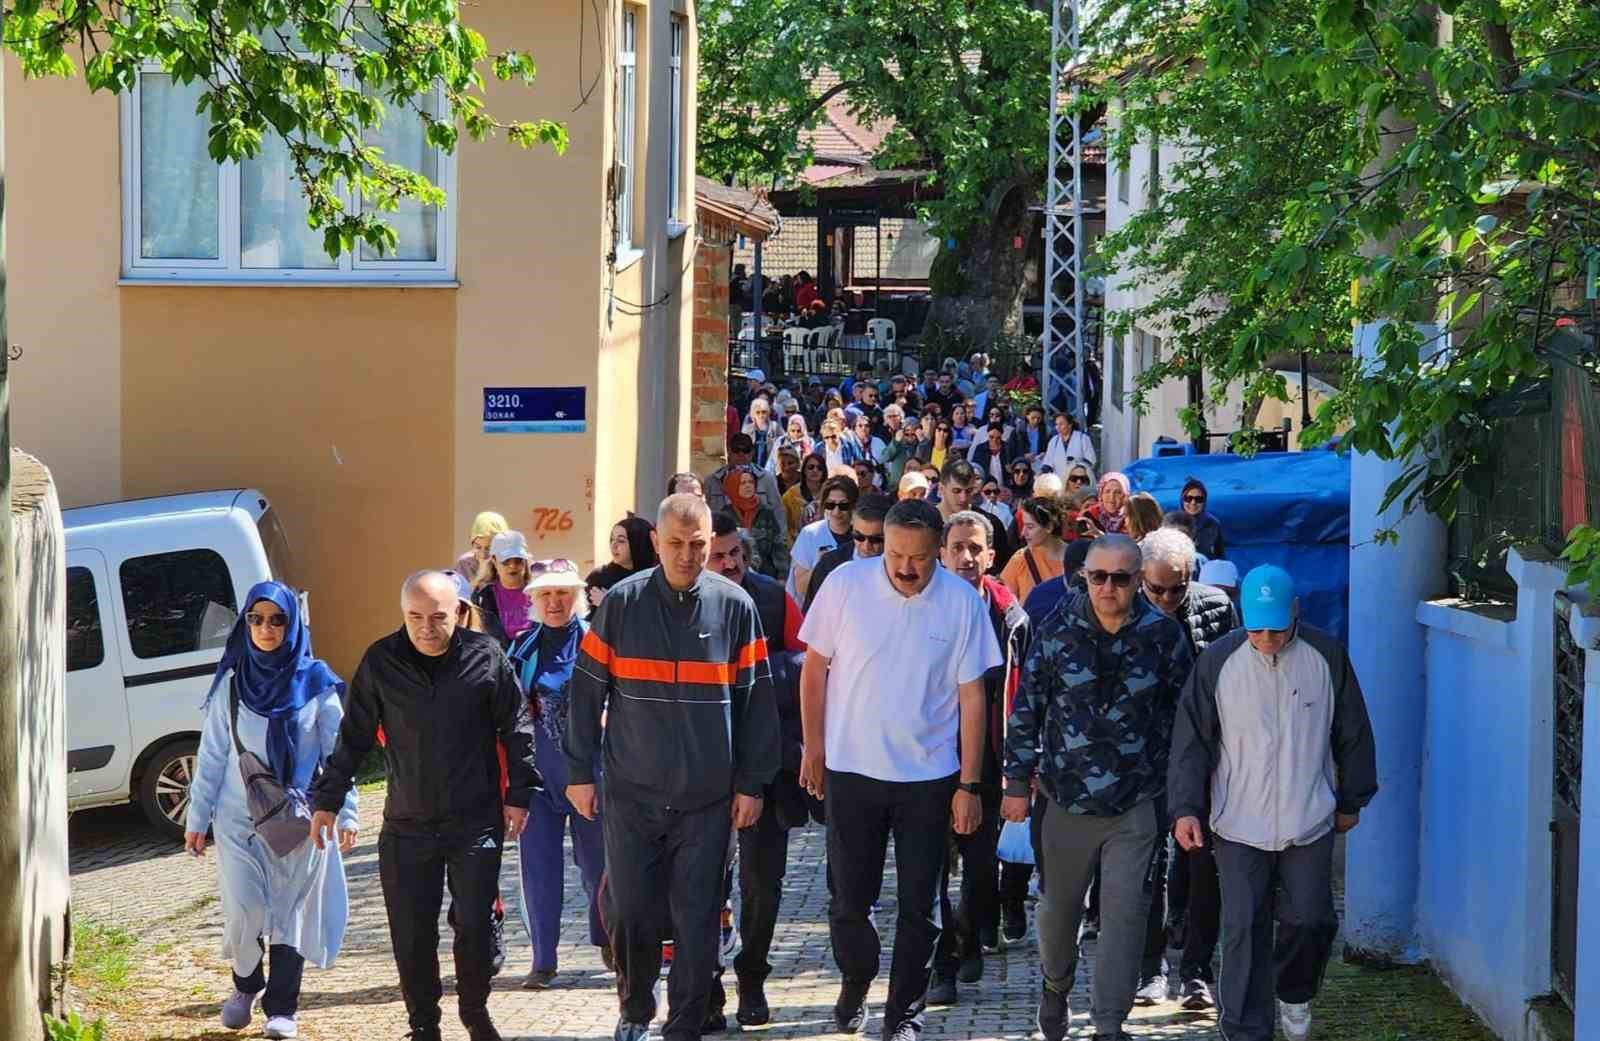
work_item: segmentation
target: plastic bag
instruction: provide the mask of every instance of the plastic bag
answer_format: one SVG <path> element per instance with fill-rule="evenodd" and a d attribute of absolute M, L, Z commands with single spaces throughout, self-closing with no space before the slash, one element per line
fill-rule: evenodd
<path fill-rule="evenodd" d="M 998 840 L 998 858 L 1002 861 L 1010 863 L 1033 865 L 1035 861 L 1031 839 L 1031 823 L 1027 821 L 1019 822 L 1005 821 Z"/>

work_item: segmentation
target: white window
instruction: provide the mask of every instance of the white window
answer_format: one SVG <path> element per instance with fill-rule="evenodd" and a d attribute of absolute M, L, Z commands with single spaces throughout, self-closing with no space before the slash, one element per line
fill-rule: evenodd
<path fill-rule="evenodd" d="M 618 52 L 617 84 L 618 94 L 618 114 L 616 156 L 616 236 L 618 252 L 631 250 L 634 212 L 634 152 L 637 127 L 636 50 L 636 16 L 633 10 L 624 10 L 621 40 Z"/>
<path fill-rule="evenodd" d="M 669 86 L 670 96 L 668 139 L 668 186 L 669 200 L 668 213 L 669 221 L 676 223 L 680 217 L 680 209 L 683 121 L 683 106 L 682 63 L 685 23 L 681 18 L 673 17 L 671 21 L 669 70 Z"/>
<path fill-rule="evenodd" d="M 215 163 L 208 154 L 209 117 L 195 112 L 203 86 L 197 83 L 183 85 L 152 63 L 142 70 L 133 91 L 123 99 L 124 276 L 130 280 L 413 282 L 451 280 L 454 269 L 453 208 L 439 209 L 409 201 L 383 217 L 399 235 L 396 248 L 384 256 L 365 244 L 335 260 L 324 251 L 322 231 L 307 227 L 307 203 L 284 141 L 268 133 L 257 156 L 241 162 Z M 419 172 L 446 191 L 454 204 L 454 160 L 426 142 L 424 122 L 415 112 L 387 104 L 386 119 L 367 137 L 389 160 Z M 422 101 L 431 116 L 443 114 L 442 93 Z M 346 193 L 345 206 L 354 213 L 364 204 Z"/>

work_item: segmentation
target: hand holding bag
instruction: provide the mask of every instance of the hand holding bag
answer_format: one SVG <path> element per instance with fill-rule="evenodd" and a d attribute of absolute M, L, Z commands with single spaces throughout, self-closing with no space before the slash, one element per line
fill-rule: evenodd
<path fill-rule="evenodd" d="M 230 726 L 246 797 L 246 804 L 255 834 L 280 858 L 289 856 L 309 839 L 311 809 L 303 792 L 285 786 L 261 757 L 244 748 L 238 734 L 239 699 L 236 686 L 230 681 Z"/>

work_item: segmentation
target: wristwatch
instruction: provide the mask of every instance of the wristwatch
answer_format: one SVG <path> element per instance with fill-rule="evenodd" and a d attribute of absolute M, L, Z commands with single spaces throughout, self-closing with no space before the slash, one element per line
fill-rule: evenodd
<path fill-rule="evenodd" d="M 980 795 L 980 786 L 978 782 L 959 782 L 957 787 L 961 791 L 967 792 L 969 794 L 976 795 Z"/>

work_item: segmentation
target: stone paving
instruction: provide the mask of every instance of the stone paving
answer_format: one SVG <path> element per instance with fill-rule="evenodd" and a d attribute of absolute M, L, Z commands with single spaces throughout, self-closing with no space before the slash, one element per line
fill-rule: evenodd
<path fill-rule="evenodd" d="M 131 991 L 110 1002 L 90 1001 L 90 1012 L 106 1016 L 112 1041 L 260 1037 L 261 1019 L 239 1036 L 219 1029 L 216 1006 L 229 988 L 226 964 L 217 952 L 220 931 L 214 851 L 198 863 L 150 830 L 131 810 L 104 810 L 76 816 L 72 829 L 74 915 L 128 929 L 140 938 L 138 971 Z M 406 1032 L 404 1009 L 397 989 L 377 873 L 375 843 L 382 793 L 363 799 L 361 842 L 349 859 L 351 919 L 344 952 L 330 971 L 307 970 L 303 988 L 301 1036 L 316 1041 L 401 1038 Z M 517 857 L 508 850 L 501 886 L 508 902 L 508 965 L 496 982 L 490 1008 L 507 1039 L 610 1038 L 617 1015 L 613 976 L 605 972 L 596 951 L 580 942 L 581 889 L 569 860 L 564 929 L 559 974 L 553 989 L 536 992 L 519 989 L 532 955 L 517 912 Z M 826 931 L 822 832 L 815 828 L 792 834 L 790 863 L 767 991 L 775 1022 L 745 1033 L 768 1038 L 835 1038 L 830 1013 L 839 986 Z M 1037 988 L 1037 958 L 1030 941 L 987 958 L 982 981 L 960 987 L 960 1005 L 929 1011 L 925 1038 L 1024 1039 L 1032 1032 Z M 1187 1012 L 1171 1002 L 1135 1012 L 1128 1029 L 1140 1038 L 1213 1038 L 1212 1015 Z M 884 927 L 884 972 L 870 995 L 871 1018 L 864 1036 L 878 1035 L 894 915 L 894 875 L 890 866 L 877 919 Z M 457 1040 L 466 1036 L 454 1019 L 448 928 L 441 923 L 441 960 L 446 976 L 445 1037 Z M 1079 968 L 1080 1024 L 1072 1036 L 1088 1038 L 1085 1011 L 1093 944 Z"/>

